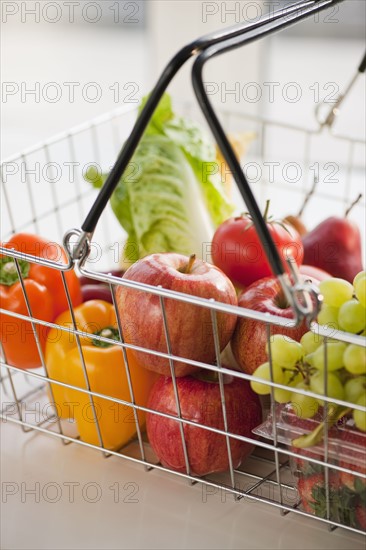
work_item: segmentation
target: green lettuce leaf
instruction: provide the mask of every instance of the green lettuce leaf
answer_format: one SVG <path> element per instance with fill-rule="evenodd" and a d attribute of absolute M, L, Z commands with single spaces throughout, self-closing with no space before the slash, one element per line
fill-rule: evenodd
<path fill-rule="evenodd" d="M 111 197 L 111 208 L 128 235 L 124 250 L 124 263 L 131 263 L 148 254 L 159 252 L 177 252 L 188 255 L 193 253 L 206 260 L 210 259 L 207 253 L 215 228 L 232 214 L 234 208 L 226 196 L 219 178 L 212 177 L 212 165 L 216 158 L 215 147 L 204 131 L 196 123 L 175 115 L 172 109 L 170 96 L 165 94 L 157 107 L 128 167 Z M 106 175 L 96 177 L 94 173 L 85 176 L 95 187 L 101 187 L 105 180 Z M 146 102 L 145 97 L 139 109 L 141 110 Z"/>

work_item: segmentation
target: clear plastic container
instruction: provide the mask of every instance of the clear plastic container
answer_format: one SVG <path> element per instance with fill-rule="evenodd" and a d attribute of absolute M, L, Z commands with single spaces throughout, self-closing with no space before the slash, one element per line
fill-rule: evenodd
<path fill-rule="evenodd" d="M 276 406 L 275 411 L 267 417 L 266 421 L 256 428 L 253 432 L 262 437 L 273 441 L 276 435 L 279 446 L 285 447 L 290 453 L 290 464 L 294 485 L 297 489 L 300 509 L 309 514 L 366 532 L 366 433 L 356 429 L 351 418 L 344 417 L 334 425 L 325 429 L 322 439 L 318 444 L 304 448 L 297 446 L 296 440 L 318 428 L 324 421 L 324 411 L 320 410 L 313 419 L 300 419 L 292 410 L 290 404 Z"/>

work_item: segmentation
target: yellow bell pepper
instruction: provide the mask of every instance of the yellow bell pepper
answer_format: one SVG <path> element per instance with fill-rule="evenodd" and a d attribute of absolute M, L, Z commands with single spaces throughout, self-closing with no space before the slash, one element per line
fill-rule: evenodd
<path fill-rule="evenodd" d="M 98 420 L 103 447 L 113 450 L 120 448 L 136 435 L 136 425 L 133 407 L 99 397 L 94 397 L 82 392 L 55 384 L 51 384 L 53 396 L 58 414 L 63 418 L 75 419 L 81 440 L 96 445 L 100 445 L 95 414 Z M 80 342 L 86 370 L 91 391 L 130 402 L 131 398 L 126 370 L 121 346 L 82 336 Z M 78 387 L 87 389 L 87 383 L 79 350 L 76 335 L 53 327 L 48 335 L 45 356 L 48 374 L 52 379 Z M 119 340 L 116 315 L 113 305 L 100 300 L 91 300 L 74 309 L 77 329 L 92 335 L 98 335 Z M 157 376 L 134 362 L 132 355 L 128 353 L 128 365 L 136 404 L 146 406 L 149 392 Z M 70 328 L 73 326 L 70 312 L 66 311 L 57 318 L 56 324 Z M 138 411 L 139 426 L 143 428 L 145 421 L 145 413 Z"/>

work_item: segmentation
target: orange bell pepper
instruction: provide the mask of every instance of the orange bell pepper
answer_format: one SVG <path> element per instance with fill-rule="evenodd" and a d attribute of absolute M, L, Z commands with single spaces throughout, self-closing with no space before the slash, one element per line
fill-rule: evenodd
<path fill-rule="evenodd" d="M 33 317 L 48 322 L 53 322 L 58 315 L 68 307 L 66 295 L 60 272 L 54 269 L 25 261 L 19 259 L 19 264 L 30 306 Z M 42 365 L 31 323 L 5 314 L 0 314 L 0 339 L 2 343 L 8 364 L 24 369 L 36 368 Z M 28 316 L 28 311 L 14 261 L 12 257 L 2 255 L 0 259 L 0 302 L 3 309 Z M 18 233 L 2 246 L 24 253 L 54 261 L 66 262 L 66 257 L 62 248 L 56 243 L 50 242 L 35 235 L 24 233 Z M 65 276 L 73 305 L 79 305 L 82 299 L 79 281 L 74 271 L 67 271 Z M 49 329 L 45 326 L 36 324 L 36 329 L 42 350 L 44 351 Z"/>
<path fill-rule="evenodd" d="M 76 325 L 79 330 L 89 333 L 91 337 L 80 337 L 80 344 L 91 391 L 130 402 L 131 398 L 126 370 L 121 346 L 102 342 L 92 338 L 93 334 L 119 340 L 116 315 L 113 305 L 102 300 L 91 300 L 74 309 Z M 98 420 L 103 446 L 112 450 L 120 448 L 136 435 L 136 426 L 133 408 L 99 397 L 94 397 L 80 391 L 51 383 L 55 407 L 60 417 L 75 419 L 81 440 L 96 445 L 100 445 L 95 414 Z M 59 329 L 51 329 L 46 348 L 46 363 L 50 378 L 87 390 L 87 383 L 83 369 L 83 364 L 78 347 L 76 335 Z M 128 353 L 129 370 L 136 404 L 146 406 L 151 387 L 158 376 L 136 364 Z M 70 312 L 66 311 L 57 319 L 56 324 L 70 328 L 73 327 Z M 139 425 L 143 427 L 145 420 L 145 413 L 138 412 Z"/>

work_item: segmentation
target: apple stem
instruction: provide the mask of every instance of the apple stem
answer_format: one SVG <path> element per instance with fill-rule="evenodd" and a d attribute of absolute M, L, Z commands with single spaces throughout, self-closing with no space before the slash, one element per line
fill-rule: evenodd
<path fill-rule="evenodd" d="M 212 375 L 211 380 L 214 382 L 218 383 L 219 381 L 219 373 L 217 371 L 213 371 L 215 372 L 212 372 Z"/>
<path fill-rule="evenodd" d="M 303 203 L 300 209 L 297 217 L 301 217 L 307 204 L 314 193 L 316 188 L 319 181 L 319 180 L 316 175 L 314 178 L 313 184 L 310 190 L 306 195 L 304 199 Z"/>
<path fill-rule="evenodd" d="M 184 272 L 187 274 L 189 274 L 190 273 L 194 263 L 196 259 L 196 254 L 191 254 L 189 257 L 188 264 L 187 262 L 186 268 Z"/>
<path fill-rule="evenodd" d="M 362 197 L 362 196 L 361 192 L 356 199 L 352 202 L 345 212 L 344 218 L 345 217 L 346 219 L 348 215 L 355 205 L 359 202 Z"/>
<path fill-rule="evenodd" d="M 194 375 L 195 378 L 206 382 L 217 383 L 219 382 L 219 373 L 216 371 L 208 371 L 204 370 L 204 372 L 200 372 Z"/>
<path fill-rule="evenodd" d="M 270 200 L 268 200 L 270 199 L 266 200 L 266 204 L 263 216 L 264 220 L 267 221 L 268 214 L 270 205 Z"/>

